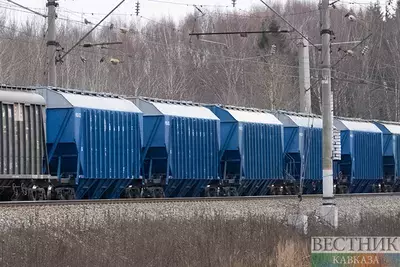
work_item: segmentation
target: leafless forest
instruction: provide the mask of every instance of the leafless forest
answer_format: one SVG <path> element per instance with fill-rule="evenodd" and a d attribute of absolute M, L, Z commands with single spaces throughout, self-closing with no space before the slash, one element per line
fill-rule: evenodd
<path fill-rule="evenodd" d="M 205 42 L 188 36 L 191 31 L 242 31 L 290 29 L 285 23 L 264 7 L 259 6 L 250 11 L 227 12 L 223 10 L 202 8 L 205 14 L 197 13 L 190 14 L 177 23 L 167 18 L 160 20 L 139 19 L 129 25 L 117 17 L 105 23 L 88 38 L 86 42 L 99 42 L 122 41 L 123 45 L 91 48 L 79 47 L 72 52 L 58 68 L 58 86 L 69 88 L 83 88 L 89 90 L 202 102 L 229 104 L 270 109 L 299 110 L 297 56 L 298 34 L 251 34 L 247 36 L 231 35 L 209 36 L 202 38 L 216 43 Z M 332 46 L 333 84 L 335 111 L 336 115 L 371 119 L 398 120 L 400 55 L 400 13 L 396 3 L 388 2 L 386 9 L 375 5 L 351 5 L 352 9 L 345 8 L 342 1 L 331 11 L 332 29 L 335 34 L 334 42 L 362 40 L 371 33 L 371 37 L 354 49 L 354 54 L 337 63 L 346 49 L 353 49 L 354 44 L 339 46 Z M 22 23 L 14 21 L 4 12 L 0 18 L 0 82 L 5 84 L 28 85 L 45 84 L 46 58 L 46 22 L 40 18 Z M 293 1 L 288 0 L 288 4 L 274 7 L 316 44 L 320 43 L 319 28 L 319 11 L 316 3 Z M 71 17 L 60 8 L 57 23 L 60 49 L 68 50 L 91 26 Z M 320 113 L 319 67 L 320 63 L 318 50 L 311 46 L 310 52 L 313 113 Z M 350 21 L 345 15 L 350 10 L 357 18 L 355 22 Z M 111 57 L 120 60 L 120 64 L 110 64 Z M 120 32 L 121 27 L 129 29 L 127 33 Z M 276 52 L 272 51 L 272 45 L 276 45 Z"/>

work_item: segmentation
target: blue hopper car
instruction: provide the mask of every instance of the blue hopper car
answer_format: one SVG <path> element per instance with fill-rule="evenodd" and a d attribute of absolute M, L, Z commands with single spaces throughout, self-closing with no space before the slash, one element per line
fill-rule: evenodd
<path fill-rule="evenodd" d="M 377 190 L 380 192 L 389 192 L 398 191 L 400 186 L 400 181 L 399 177 L 400 173 L 400 124 L 392 122 L 375 122 L 376 126 L 383 132 L 383 170 L 384 174 L 382 184 L 378 184 Z"/>
<path fill-rule="evenodd" d="M 140 178 L 140 153 L 142 146 L 142 113 L 132 102 L 111 95 L 65 90 L 56 88 L 37 89 L 46 98 L 47 108 L 47 144 L 50 173 L 59 177 L 62 185 L 54 190 L 57 199 L 87 198 L 91 199 L 110 198 L 119 198 L 129 191 L 129 185 Z"/>
<path fill-rule="evenodd" d="M 366 193 L 374 191 L 375 186 L 382 182 L 383 176 L 383 135 L 381 130 L 373 123 L 365 121 L 347 118 L 334 118 L 334 124 L 341 133 L 341 159 L 336 169 L 337 184 L 341 187 L 341 193 Z"/>
<path fill-rule="evenodd" d="M 287 190 L 298 192 L 299 189 L 303 190 L 303 193 L 309 194 L 322 192 L 322 121 L 321 117 L 314 115 L 279 111 L 274 115 L 283 123 L 284 129 L 284 139 L 285 175 L 289 181 L 293 181 Z"/>
<path fill-rule="evenodd" d="M 144 115 L 144 147 L 142 155 L 143 193 L 145 197 L 194 197 L 208 195 L 213 195 L 213 189 L 218 182 L 218 153 L 220 145 L 220 129 L 219 120 L 208 108 L 189 102 L 169 101 L 145 98 L 133 99 Z"/>
<path fill-rule="evenodd" d="M 103 199 L 152 197 L 178 197 L 253 196 L 273 194 L 309 194 L 322 193 L 323 171 L 323 154 L 322 119 L 318 115 L 211 104 L 199 104 L 191 102 L 124 96 L 86 91 L 39 86 L 27 87 L 0 85 L 0 200 Z M 400 191 L 400 123 L 335 117 L 333 121 L 332 163 L 335 194 Z"/>
<path fill-rule="evenodd" d="M 237 195 L 264 195 L 276 185 L 283 183 L 283 130 L 282 123 L 273 115 L 262 110 L 241 108 L 239 107 L 214 105 L 209 107 L 218 117 L 221 122 L 221 149 L 219 154 L 221 185 L 221 190 L 220 195 L 226 196 Z"/>

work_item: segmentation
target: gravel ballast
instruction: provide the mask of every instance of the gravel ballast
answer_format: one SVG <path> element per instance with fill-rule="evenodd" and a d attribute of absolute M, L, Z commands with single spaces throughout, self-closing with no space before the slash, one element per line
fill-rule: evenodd
<path fill-rule="evenodd" d="M 244 217 L 250 215 L 265 215 L 280 219 L 284 219 L 289 215 L 299 214 L 312 215 L 319 211 L 323 200 L 319 198 L 304 198 L 301 202 L 297 199 L 270 198 L 266 199 L 234 200 L 225 201 L 165 202 L 109 203 L 69 205 L 17 206 L 1 206 L 0 227 L 4 229 L 24 226 L 39 225 L 61 226 L 66 224 L 71 225 L 100 226 L 110 218 L 125 218 L 129 220 L 163 220 L 168 218 L 185 219 L 200 215 L 205 216 L 225 216 L 229 218 Z M 400 195 L 364 196 L 340 197 L 335 200 L 339 212 L 339 220 L 345 217 L 357 220 L 362 213 L 370 213 L 380 215 L 389 215 L 400 214 Z"/>

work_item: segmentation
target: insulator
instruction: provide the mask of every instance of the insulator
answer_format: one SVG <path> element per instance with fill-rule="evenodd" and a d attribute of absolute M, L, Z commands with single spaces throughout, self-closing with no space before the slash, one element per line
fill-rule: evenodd
<path fill-rule="evenodd" d="M 120 60 L 115 58 L 111 58 L 110 61 L 111 64 L 116 65 L 122 62 Z"/>
<path fill-rule="evenodd" d="M 363 56 L 368 52 L 369 48 L 368 46 L 364 46 L 361 53 Z"/>
<path fill-rule="evenodd" d="M 138 0 L 136 3 L 136 16 L 139 16 L 140 8 L 140 4 Z"/>
<path fill-rule="evenodd" d="M 353 22 L 356 21 L 356 17 L 354 15 L 350 15 L 349 14 L 348 19 Z"/>
<path fill-rule="evenodd" d="M 234 8 L 236 4 L 236 0 L 232 0 L 232 4 Z"/>
<path fill-rule="evenodd" d="M 130 31 L 128 30 L 130 29 L 124 28 L 120 28 L 120 32 L 124 34 L 125 34 Z"/>
<path fill-rule="evenodd" d="M 346 50 L 345 53 L 351 56 L 355 55 L 354 54 L 354 51 L 349 49 L 350 50 Z"/>

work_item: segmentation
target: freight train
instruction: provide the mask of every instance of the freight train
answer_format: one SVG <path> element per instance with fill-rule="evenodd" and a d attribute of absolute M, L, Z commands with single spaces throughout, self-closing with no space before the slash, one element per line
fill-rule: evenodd
<path fill-rule="evenodd" d="M 2 131 L 0 135 L 0 200 L 99 199 L 154 197 L 247 196 L 277 194 L 313 194 L 322 192 L 322 118 L 316 115 L 219 105 L 210 105 L 188 102 L 123 96 L 51 87 L 29 87 L 1 86 L 0 91 L 0 123 Z M 400 152 L 400 124 L 392 122 L 369 121 L 335 117 L 334 122 L 333 141 L 334 193 L 390 192 L 399 190 Z"/>

